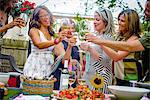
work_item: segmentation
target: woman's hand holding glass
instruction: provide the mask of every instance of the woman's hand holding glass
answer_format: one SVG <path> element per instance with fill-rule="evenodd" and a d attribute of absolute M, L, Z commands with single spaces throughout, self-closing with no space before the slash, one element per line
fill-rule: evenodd
<path fill-rule="evenodd" d="M 72 37 L 69 39 L 68 46 L 72 47 L 75 46 L 76 42 L 77 37 L 76 39 L 76 37 Z"/>
<path fill-rule="evenodd" d="M 19 24 L 20 30 L 19 36 L 21 36 L 25 35 L 26 32 L 24 32 L 28 29 L 26 28 L 25 27 L 28 21 L 28 16 L 26 14 L 22 13 L 19 18 L 23 20 L 24 21 L 24 25 L 20 25 Z M 21 24 L 21 22 L 19 23 Z"/>
<path fill-rule="evenodd" d="M 88 51 L 89 45 L 86 41 L 85 43 L 81 43 L 80 47 L 82 49 L 80 50 L 87 51 Z"/>
<path fill-rule="evenodd" d="M 86 34 L 90 34 L 91 33 L 87 30 L 85 30 L 85 31 L 80 33 L 79 37 L 80 41 L 86 41 L 86 37 L 85 39 Z"/>
<path fill-rule="evenodd" d="M 74 83 L 76 80 L 76 72 L 74 71 L 70 71 L 69 74 L 69 87 L 71 88 Z"/>
<path fill-rule="evenodd" d="M 81 50 L 80 45 L 81 47 L 81 43 L 85 43 L 86 41 L 85 40 L 85 36 L 81 36 L 81 34 L 76 32 L 73 32 L 73 37 L 77 38 L 76 39 L 76 45 L 79 49 L 78 53 L 79 52 L 83 52 L 85 51 Z"/>
<path fill-rule="evenodd" d="M 60 43 L 63 39 L 65 39 L 67 34 L 66 33 L 65 31 L 62 31 L 60 32 L 58 38 Z"/>
<path fill-rule="evenodd" d="M 15 26 L 21 27 L 20 28 L 25 26 L 26 25 L 25 21 L 21 18 L 15 18 L 12 22 L 8 24 L 9 26 L 9 28 L 11 28 Z"/>
<path fill-rule="evenodd" d="M 92 45 L 90 42 L 90 41 L 87 40 L 87 36 L 89 39 L 92 34 L 93 33 L 87 32 L 86 32 L 84 37 L 86 41 L 81 42 L 80 48 L 82 49 L 80 50 L 86 51 L 84 52 L 88 51 L 88 50 L 91 44 Z"/>
<path fill-rule="evenodd" d="M 100 40 L 98 37 L 93 34 L 86 34 L 85 37 L 86 41 L 91 42 L 97 44 Z"/>

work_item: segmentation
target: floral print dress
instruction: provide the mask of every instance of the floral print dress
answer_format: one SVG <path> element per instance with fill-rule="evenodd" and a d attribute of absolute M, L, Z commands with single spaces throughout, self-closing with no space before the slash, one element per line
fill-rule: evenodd
<path fill-rule="evenodd" d="M 29 78 L 43 79 L 45 77 L 49 76 L 49 74 L 50 74 L 52 70 L 51 71 L 51 66 L 54 62 L 54 56 L 52 50 L 53 52 L 54 46 L 48 47 L 50 48 L 40 49 L 35 46 L 34 45 L 32 41 L 31 42 L 31 53 L 28 58 L 25 64 L 23 72 L 24 76 L 28 77 Z M 42 42 L 47 41 L 48 41 L 45 37 L 43 33 L 39 30 L 40 39 Z"/>

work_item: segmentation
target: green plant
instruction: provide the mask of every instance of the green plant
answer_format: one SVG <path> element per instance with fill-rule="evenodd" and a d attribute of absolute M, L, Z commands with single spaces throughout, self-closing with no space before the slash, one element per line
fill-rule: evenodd
<path fill-rule="evenodd" d="M 59 37 L 58 33 L 55 32 L 57 32 L 57 28 L 59 25 L 60 24 L 56 21 L 54 21 L 53 26 L 52 25 L 53 30 L 55 33 L 54 32 L 54 37 L 57 38 Z"/>
<path fill-rule="evenodd" d="M 76 22 L 76 27 L 75 28 L 76 32 L 78 32 L 81 36 L 85 35 L 85 32 L 83 32 L 87 30 L 87 28 L 86 19 L 81 17 L 79 13 L 77 13 L 75 18 L 74 19 Z"/>
<path fill-rule="evenodd" d="M 142 26 L 141 24 L 142 28 L 142 31 L 149 31 L 150 29 L 150 22 L 146 21 L 143 21 Z"/>

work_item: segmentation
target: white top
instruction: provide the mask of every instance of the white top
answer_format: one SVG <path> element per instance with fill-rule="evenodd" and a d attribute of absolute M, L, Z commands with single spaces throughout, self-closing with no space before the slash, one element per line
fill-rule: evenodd
<path fill-rule="evenodd" d="M 48 51 L 53 51 L 54 47 L 55 46 L 51 46 L 47 48 L 41 49 L 37 48 L 33 43 L 31 40 L 31 52 L 41 52 L 45 51 L 43 52 Z M 38 30 L 40 37 L 41 42 L 45 42 L 48 41 L 42 32 L 43 31 Z"/>

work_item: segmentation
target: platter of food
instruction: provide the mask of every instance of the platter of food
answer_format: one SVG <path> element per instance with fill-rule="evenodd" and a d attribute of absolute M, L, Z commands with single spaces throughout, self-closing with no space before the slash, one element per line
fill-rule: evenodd
<path fill-rule="evenodd" d="M 88 87 L 88 86 L 79 85 L 75 88 L 71 88 L 64 90 L 62 90 L 56 93 L 56 92 L 52 95 L 54 95 L 56 99 L 63 100 L 106 100 L 105 97 L 105 95 L 103 93 L 99 92 L 96 90 L 90 90 Z"/>

